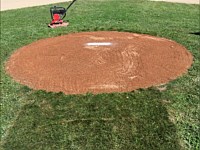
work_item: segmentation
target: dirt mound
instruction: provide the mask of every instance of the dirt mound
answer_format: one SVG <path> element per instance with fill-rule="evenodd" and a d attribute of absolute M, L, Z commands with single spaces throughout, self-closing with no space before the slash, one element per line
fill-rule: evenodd
<path fill-rule="evenodd" d="M 74 94 L 91 92 L 96 93 L 107 92 L 120 92 L 131 91 L 140 88 L 144 88 L 165 83 L 186 72 L 192 63 L 192 55 L 182 46 L 172 41 L 162 38 L 153 37 L 153 36 L 137 34 L 121 32 L 110 32 L 102 31 L 100 32 L 86 32 L 71 34 L 53 38 L 43 39 L 21 48 L 12 55 L 6 65 L 7 72 L 17 81 L 34 89 L 39 89 L 57 92 L 61 91 L 67 94 Z"/>

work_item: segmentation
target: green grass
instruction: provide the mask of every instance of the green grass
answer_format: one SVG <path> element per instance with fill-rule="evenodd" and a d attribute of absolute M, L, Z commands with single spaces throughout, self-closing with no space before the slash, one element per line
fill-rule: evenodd
<path fill-rule="evenodd" d="M 199 128 L 200 104 L 199 100 L 200 92 L 199 74 L 200 58 L 199 48 L 200 36 L 191 33 L 199 32 L 199 5 L 174 4 L 161 2 L 149 2 L 145 0 L 100 0 L 96 1 L 88 0 L 78 0 L 70 10 L 67 17 L 70 22 L 70 26 L 66 28 L 60 28 L 53 30 L 46 27 L 50 20 L 49 6 L 44 6 L 14 10 L 1 12 L 1 117 L 1 148 L 10 150 L 35 149 L 72 149 L 89 150 L 97 149 L 101 150 L 138 149 L 157 149 L 168 150 L 187 149 L 196 150 L 200 149 L 200 137 Z M 160 91 L 156 86 L 148 89 L 141 89 L 128 93 L 124 93 L 72 95 L 65 95 L 61 93 L 48 93 L 44 91 L 35 91 L 17 83 L 10 78 L 5 72 L 4 67 L 4 63 L 16 49 L 39 39 L 57 36 L 73 32 L 90 31 L 96 31 L 99 30 L 112 30 L 142 33 L 163 37 L 174 40 L 186 47 L 194 55 L 194 62 L 188 73 L 177 79 L 165 85 L 166 90 Z M 65 6 L 66 2 L 60 5 Z"/>

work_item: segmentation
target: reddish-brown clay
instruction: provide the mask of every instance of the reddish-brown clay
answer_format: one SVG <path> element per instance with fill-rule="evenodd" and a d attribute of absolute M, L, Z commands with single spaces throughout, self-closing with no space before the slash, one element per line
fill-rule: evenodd
<path fill-rule="evenodd" d="M 58 37 L 40 40 L 29 45 L 23 47 L 16 51 L 10 58 L 6 64 L 6 70 L 15 80 L 34 89 L 39 89 L 48 91 L 61 92 L 68 94 L 77 94 L 90 92 L 95 93 L 125 92 L 134 90 L 140 88 L 146 88 L 155 85 L 162 84 L 174 79 L 184 73 L 185 73 L 192 63 L 192 55 L 182 46 L 173 41 L 161 38 L 145 35 L 122 32 L 110 32 L 102 31 L 100 32 L 86 32 L 70 34 Z"/>

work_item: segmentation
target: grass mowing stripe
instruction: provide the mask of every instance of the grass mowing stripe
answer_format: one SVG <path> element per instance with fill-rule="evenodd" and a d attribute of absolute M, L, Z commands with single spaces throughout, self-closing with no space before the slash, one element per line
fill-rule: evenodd
<path fill-rule="evenodd" d="M 50 20 L 49 6 L 44 6 L 1 12 L 1 72 L 1 84 L 2 92 L 1 101 L 2 105 L 1 110 L 1 132 L 5 149 L 19 149 L 28 148 L 36 145 L 38 149 L 44 146 L 47 149 L 71 147 L 71 149 L 82 149 L 86 148 L 91 149 L 108 149 L 111 147 L 114 149 L 129 148 L 142 149 L 169 149 L 170 144 L 174 148 L 180 148 L 177 144 L 186 149 L 199 149 L 200 145 L 199 124 L 199 71 L 199 60 L 200 56 L 199 51 L 199 36 L 191 33 L 199 32 L 199 5 L 176 4 L 155 2 L 148 2 L 144 0 L 120 1 L 122 0 L 104 0 L 98 1 L 84 0 L 77 2 L 75 6 L 71 8 L 67 17 L 70 21 L 70 26 L 67 28 L 61 28 L 53 30 L 46 27 Z M 56 36 L 72 32 L 89 31 L 94 31 L 96 30 L 113 30 L 143 33 L 164 37 L 177 41 L 187 47 L 194 54 L 194 64 L 190 69 L 188 74 L 178 79 L 167 84 L 167 90 L 160 92 L 154 89 L 142 90 L 138 92 L 117 94 L 109 94 L 78 96 L 66 96 L 57 94 L 33 91 L 17 83 L 9 78 L 4 71 L 3 64 L 15 49 L 39 39 Z M 69 109 L 70 101 L 74 109 Z M 52 142 L 52 147 L 47 144 Z M 51 111 L 50 107 L 56 107 Z M 47 103 L 47 107 L 42 103 Z M 41 142 L 36 141 L 41 138 Z M 61 4 L 65 6 L 66 2 Z M 97 106 L 102 109 L 96 109 Z M 27 144 L 23 146 L 22 142 Z M 126 96 L 131 97 L 129 100 Z"/>

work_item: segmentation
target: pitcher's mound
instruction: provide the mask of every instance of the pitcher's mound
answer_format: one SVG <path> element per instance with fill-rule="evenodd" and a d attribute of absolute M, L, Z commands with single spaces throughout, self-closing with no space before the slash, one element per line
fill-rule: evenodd
<path fill-rule="evenodd" d="M 35 89 L 39 89 L 57 92 L 61 91 L 67 94 L 74 94 L 91 92 L 95 93 L 110 92 L 120 92 L 131 91 L 135 89 L 149 87 L 153 85 L 158 85 L 169 81 L 186 72 L 192 63 L 192 55 L 182 46 L 172 41 L 162 38 L 153 37 L 153 36 L 119 32 L 87 32 L 71 34 L 53 38 L 43 39 L 21 48 L 14 53 L 9 60 L 6 65 L 7 72 L 17 81 L 30 87 Z"/>

